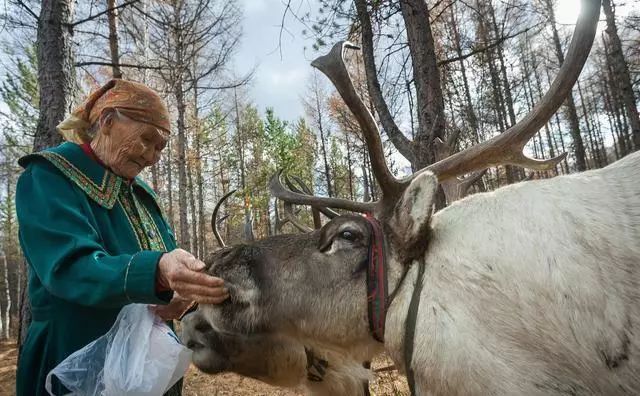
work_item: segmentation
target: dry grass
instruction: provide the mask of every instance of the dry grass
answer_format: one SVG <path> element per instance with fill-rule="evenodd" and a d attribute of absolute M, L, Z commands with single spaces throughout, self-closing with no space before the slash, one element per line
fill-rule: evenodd
<path fill-rule="evenodd" d="M 224 374 L 212 376 L 201 373 L 193 365 L 186 374 L 183 391 L 184 396 L 290 396 L 301 396 L 302 394 L 293 390 L 287 390 L 273 387 L 252 379 L 232 374 Z M 16 345 L 14 341 L 1 341 L 0 346 L 0 396 L 15 396 L 15 375 L 17 355 Z M 403 396 L 409 394 L 405 378 L 393 370 L 378 373 L 371 385 L 371 394 L 377 396 Z M 388 367 L 391 363 L 389 359 L 383 357 L 373 362 L 373 368 L 378 369 L 384 367 Z"/>

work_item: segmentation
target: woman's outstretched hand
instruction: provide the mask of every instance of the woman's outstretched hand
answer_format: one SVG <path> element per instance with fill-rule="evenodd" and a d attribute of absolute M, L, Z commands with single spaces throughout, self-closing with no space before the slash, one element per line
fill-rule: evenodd
<path fill-rule="evenodd" d="M 205 264 L 196 258 L 190 253 L 181 249 L 176 249 L 168 253 L 163 254 L 158 265 L 157 274 L 159 285 L 165 288 L 170 289 L 176 292 L 184 299 L 204 304 L 218 304 L 228 298 L 228 291 L 224 286 L 224 281 L 221 279 L 202 272 L 205 268 Z"/>

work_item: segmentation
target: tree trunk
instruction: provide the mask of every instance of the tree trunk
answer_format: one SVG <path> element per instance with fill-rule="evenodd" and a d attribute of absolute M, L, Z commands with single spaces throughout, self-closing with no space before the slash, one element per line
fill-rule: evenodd
<path fill-rule="evenodd" d="M 32 151 L 39 151 L 45 148 L 54 146 L 60 143 L 62 139 L 56 128 L 71 107 L 75 85 L 74 57 L 71 39 L 73 30 L 70 24 L 74 13 L 74 2 L 67 0 L 42 0 L 37 32 L 37 49 L 39 100 L 39 117 Z M 20 300 L 20 316 L 18 345 L 20 350 L 25 338 L 31 320 L 31 309 L 27 293 L 24 287 L 21 291 L 22 296 Z M 28 266 L 25 271 L 26 276 L 28 272 Z"/>
<path fill-rule="evenodd" d="M 579 120 L 573 96 L 570 92 L 565 102 L 565 112 L 569 122 L 571 135 L 574 143 L 574 150 L 576 169 L 579 171 L 583 171 L 587 169 L 583 139 L 581 137 Z M 564 62 L 564 54 L 562 50 L 559 34 L 557 29 L 553 5 L 551 0 L 545 0 L 545 1 L 550 18 L 549 23 L 552 29 L 552 33 L 556 56 L 560 65 Z"/>
<path fill-rule="evenodd" d="M 612 102 L 610 94 L 606 77 L 602 80 L 602 89 L 605 107 L 605 110 L 607 114 L 610 126 L 611 134 L 613 139 L 616 159 L 623 157 L 626 150 L 624 142 L 620 137 L 615 118 L 614 106 Z"/>
<path fill-rule="evenodd" d="M 592 163 L 595 165 L 590 168 L 598 168 L 602 166 L 596 141 L 594 138 L 593 129 L 589 122 L 589 119 L 584 98 L 581 87 L 581 85 L 578 80 L 577 84 L 578 91 L 578 98 L 579 98 L 582 111 L 582 116 L 584 117 L 586 130 L 590 148 L 592 158 Z"/>
<path fill-rule="evenodd" d="M 73 9 L 74 3 L 68 0 L 43 0 L 38 26 L 37 41 L 38 80 L 39 90 L 39 116 L 33 148 L 33 152 L 58 145 L 62 140 L 61 135 L 57 132 L 56 127 L 64 118 L 67 111 L 71 110 L 75 85 L 74 57 L 71 40 L 73 32 L 69 25 L 73 16 Z"/>
<path fill-rule="evenodd" d="M 320 147 L 322 159 L 322 173 L 325 179 L 328 197 L 333 197 L 336 193 L 336 180 L 333 179 L 331 172 L 331 162 L 329 158 L 329 149 L 328 145 L 329 133 L 325 120 L 326 102 L 326 96 L 324 93 L 320 82 L 318 73 L 315 71 L 311 77 L 310 83 L 308 88 L 309 92 L 309 97 L 305 98 L 305 110 L 308 117 L 312 120 L 320 141 Z"/>
<path fill-rule="evenodd" d="M 530 55 L 532 63 L 532 74 L 534 78 L 536 94 L 536 101 L 541 99 L 542 95 L 543 95 L 542 90 L 541 78 L 538 72 L 538 65 L 537 58 L 534 52 L 530 48 L 528 36 L 526 36 L 526 43 L 529 55 Z M 545 133 L 549 150 L 549 158 L 555 158 L 557 150 L 556 149 L 557 145 L 552 137 L 552 133 L 550 125 L 550 122 L 546 122 L 544 127 L 545 129 Z M 557 175 L 559 174 L 557 164 L 554 168 L 554 174 Z"/>
<path fill-rule="evenodd" d="M 504 52 L 502 43 L 496 46 L 497 59 L 498 59 L 501 84 L 502 86 L 504 103 L 506 108 L 505 112 L 508 117 L 508 122 L 505 117 L 506 128 L 515 125 L 516 119 L 511 88 L 508 78 L 506 68 Z M 502 35 L 500 32 L 495 13 L 495 9 L 490 1 L 487 4 L 490 12 L 493 32 L 493 39 L 497 42 L 499 41 Z M 520 169 L 510 165 L 504 165 L 509 183 L 515 182 L 520 179 L 519 175 L 525 173 Z"/>
<path fill-rule="evenodd" d="M 510 86 L 507 75 L 502 44 L 500 44 L 495 47 L 500 68 L 501 80 L 504 92 L 504 99 L 509 121 L 507 127 L 515 125 L 516 119 Z M 487 4 L 491 18 L 493 33 L 493 40 L 498 41 L 501 37 L 495 13 L 495 10 L 490 0 Z"/>
<path fill-rule="evenodd" d="M 383 128 L 395 147 L 407 160 L 413 164 L 414 160 L 414 156 L 412 142 L 408 140 L 400 130 L 393 119 L 392 115 L 384 99 L 379 81 L 377 77 L 377 68 L 375 63 L 373 37 L 373 31 L 369 12 L 366 0 L 355 0 L 355 5 L 359 21 L 361 26 L 362 54 L 365 68 L 365 72 L 370 100 L 378 115 Z M 411 108 L 410 112 L 411 118 L 412 138 L 416 138 L 414 132 L 413 112 Z M 410 106 L 413 107 L 410 92 L 409 97 Z M 408 82 L 408 91 L 411 92 L 410 84 Z"/>
<path fill-rule="evenodd" d="M 175 42 L 176 61 L 175 68 L 174 94 L 176 99 L 177 115 L 178 144 L 177 151 L 178 181 L 178 203 L 179 209 L 180 239 L 179 243 L 184 246 L 189 246 L 190 242 L 190 233 L 188 221 L 187 183 L 186 166 L 186 124 L 185 119 L 186 107 L 183 84 L 185 72 L 183 39 L 179 21 L 181 21 L 182 1 L 177 1 L 174 7 L 174 21 L 176 24 L 173 28 L 173 34 Z"/>
<path fill-rule="evenodd" d="M 3 315 L 1 319 L 2 320 L 3 334 L 5 339 L 9 339 L 11 335 L 11 318 L 10 311 L 11 313 L 12 302 L 10 290 L 8 264 L 6 253 L 6 251 L 0 251 L 2 255 L 3 259 L 3 273 L 4 277 L 3 280 L 5 292 L 5 299 L 4 310 L 0 314 Z"/>
<path fill-rule="evenodd" d="M 243 192 L 244 221 L 242 231 L 243 229 L 243 241 L 250 241 L 254 239 L 253 228 L 253 220 L 251 210 L 251 198 L 248 190 L 246 187 L 245 140 L 247 138 L 242 127 L 240 115 L 239 104 L 236 91 L 234 88 L 234 103 L 236 118 L 236 137 L 238 140 L 239 160 L 240 168 L 240 178 L 241 188 Z"/>
<path fill-rule="evenodd" d="M 618 35 L 615 19 L 615 5 L 612 0 L 603 0 L 602 4 L 607 23 L 606 32 L 609 39 L 610 49 L 609 55 L 611 59 L 616 80 L 619 86 L 629 122 L 632 132 L 633 145 L 635 150 L 640 149 L 640 118 L 636 104 L 636 100 L 632 85 L 628 66 L 623 54 L 621 41 Z"/>
<path fill-rule="evenodd" d="M 355 200 L 353 184 L 353 169 L 352 150 L 348 134 L 346 134 L 345 137 L 346 146 L 347 154 L 348 178 L 349 200 Z"/>
<path fill-rule="evenodd" d="M 120 58 L 118 42 L 117 23 L 118 11 L 116 8 L 116 0 L 107 0 L 109 36 L 109 44 L 112 66 L 112 73 L 114 78 L 122 79 L 122 73 L 120 67 Z"/>
<path fill-rule="evenodd" d="M 355 4 L 362 31 L 363 56 L 370 98 L 380 118 L 383 128 L 398 151 L 410 161 L 414 171 L 421 169 L 438 160 L 436 152 L 436 138 L 445 141 L 444 101 L 439 71 L 436 60 L 435 45 L 431 30 L 428 6 L 426 0 L 403 0 L 399 2 L 406 31 L 413 72 L 413 81 L 416 91 L 415 109 L 417 114 L 418 128 L 413 141 L 408 140 L 402 133 L 392 119 L 390 112 L 382 96 L 373 54 L 373 34 L 367 2 L 363 0 L 356 0 Z M 437 208 L 444 207 L 445 201 L 442 193 L 436 203 Z"/>
<path fill-rule="evenodd" d="M 202 258 L 202 257 L 198 251 L 197 227 L 198 225 L 197 214 L 193 181 L 193 161 L 189 161 L 187 165 L 188 193 L 189 193 L 189 206 L 191 214 L 191 232 L 190 249 L 189 251 L 197 257 Z"/>
<path fill-rule="evenodd" d="M 610 107 L 614 116 L 617 134 L 620 145 L 620 155 L 624 156 L 632 151 L 632 146 L 627 133 L 627 127 L 624 121 L 624 111 L 620 102 L 620 88 L 618 82 L 615 77 L 615 73 L 612 63 L 612 56 L 610 56 L 610 47 L 606 40 L 603 39 L 603 44 L 605 51 L 605 56 L 607 69 L 605 83 L 609 90 Z"/>
<path fill-rule="evenodd" d="M 158 188 L 158 171 L 159 163 L 157 163 L 151 166 L 152 186 L 153 190 L 157 193 L 159 193 Z"/>
<path fill-rule="evenodd" d="M 171 138 L 167 144 L 166 153 L 167 153 L 166 160 L 166 171 L 167 177 L 166 182 L 167 188 L 168 206 L 168 210 L 169 222 L 172 229 L 175 234 L 175 223 L 173 195 L 173 183 L 172 160 L 172 154 L 173 146 Z"/>
<path fill-rule="evenodd" d="M 413 69 L 414 82 L 416 89 L 416 101 L 418 125 L 419 126 L 414 143 L 414 160 L 412 164 L 415 171 L 433 163 L 437 160 L 436 155 L 435 139 L 439 138 L 444 141 L 445 122 L 444 115 L 444 102 L 441 85 L 440 72 L 437 66 L 437 58 L 435 52 L 435 45 L 431 29 L 428 3 L 424 0 L 400 0 L 400 6 L 405 25 Z M 442 207 L 445 202 L 441 202 L 438 206 Z"/>
<path fill-rule="evenodd" d="M 465 59 L 463 59 L 463 54 L 458 27 L 458 23 L 455 12 L 455 6 L 452 6 L 451 11 L 451 27 L 453 31 L 454 39 L 454 43 L 456 54 L 460 59 L 460 64 L 466 108 L 465 114 L 471 130 L 473 134 L 473 140 L 476 144 L 480 142 L 477 117 L 473 105 L 468 80 L 465 63 Z"/>
<path fill-rule="evenodd" d="M 201 134 L 198 105 L 198 96 L 197 84 L 194 85 L 194 103 L 195 101 L 194 118 L 196 123 L 194 141 L 195 157 L 195 164 L 197 196 L 197 203 L 198 207 L 197 214 L 199 234 L 197 239 L 198 243 L 198 253 L 200 258 L 205 257 L 205 230 L 204 205 L 204 194 L 203 167 L 204 160 L 203 162 L 201 147 Z"/>

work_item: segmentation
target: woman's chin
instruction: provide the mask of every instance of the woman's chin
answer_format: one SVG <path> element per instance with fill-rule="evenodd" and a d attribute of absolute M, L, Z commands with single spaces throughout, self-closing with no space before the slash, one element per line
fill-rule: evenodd
<path fill-rule="evenodd" d="M 137 176 L 139 175 L 143 168 L 139 166 L 135 165 L 133 166 L 127 167 L 127 169 L 112 169 L 113 172 L 119 176 L 124 178 L 127 179 L 133 179 Z"/>

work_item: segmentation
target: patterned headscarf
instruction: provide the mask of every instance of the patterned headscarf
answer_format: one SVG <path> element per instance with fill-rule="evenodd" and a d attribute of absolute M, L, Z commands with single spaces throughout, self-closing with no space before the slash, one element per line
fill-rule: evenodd
<path fill-rule="evenodd" d="M 154 91 L 145 85 L 135 82 L 117 79 L 112 79 L 103 86 L 90 94 L 83 104 L 73 111 L 71 115 L 61 122 L 57 128 L 66 140 L 80 144 L 90 142 L 92 138 L 87 131 L 99 118 L 103 110 L 111 108 L 134 120 L 153 125 L 166 132 L 170 133 L 170 122 L 167 108 L 161 97 Z"/>

